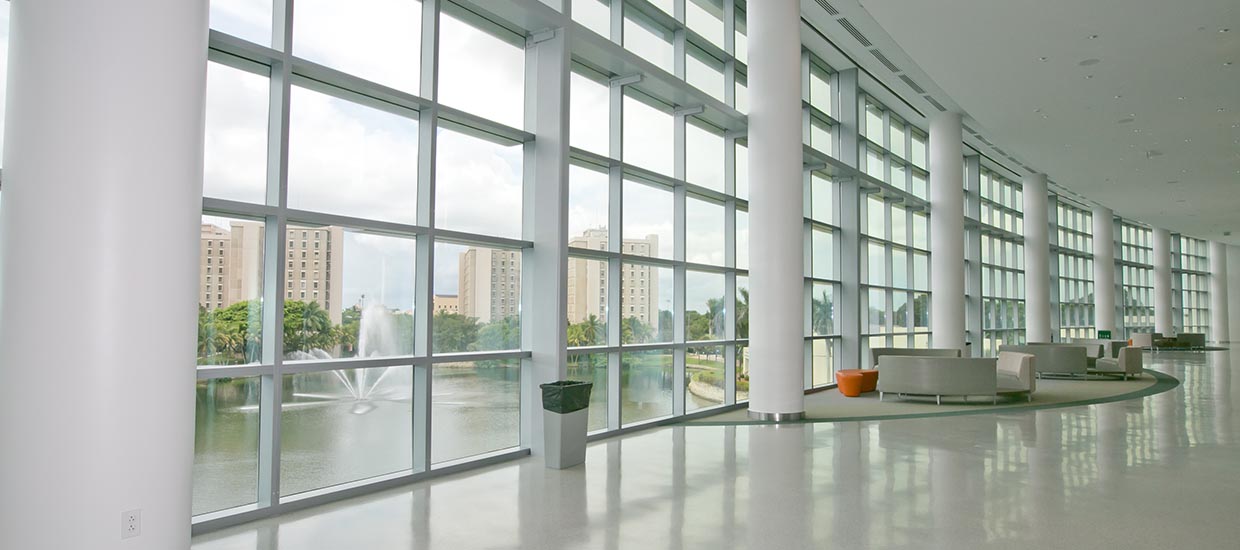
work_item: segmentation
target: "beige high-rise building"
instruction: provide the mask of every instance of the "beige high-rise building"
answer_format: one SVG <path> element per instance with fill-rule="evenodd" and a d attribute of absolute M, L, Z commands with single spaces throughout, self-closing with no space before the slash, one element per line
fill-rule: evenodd
<path fill-rule="evenodd" d="M 459 256 L 459 284 L 458 289 L 459 311 L 463 315 L 476 318 L 482 324 L 518 314 L 520 290 L 520 250 L 501 250 L 471 247 Z"/>
<path fill-rule="evenodd" d="M 226 279 L 231 273 L 229 266 L 232 247 L 232 243 L 230 231 L 212 224 L 202 223 L 200 230 L 200 291 L 199 296 L 200 306 L 208 310 L 222 309 L 235 302 Z"/>
<path fill-rule="evenodd" d="M 436 294 L 434 297 L 434 304 L 433 313 L 437 314 L 441 313 L 460 314 L 459 299 L 459 295 L 444 295 Z"/>
<path fill-rule="evenodd" d="M 200 243 L 200 304 L 210 310 L 227 307 L 240 301 L 261 299 L 263 274 L 264 224 L 257 222 L 232 221 L 228 230 L 213 224 L 202 224 Z M 284 289 L 286 300 L 314 302 L 327 311 L 333 323 L 340 323 L 343 297 L 342 278 L 343 249 L 342 245 L 343 229 L 330 226 L 314 228 L 290 227 L 287 231 L 286 273 Z"/>
<path fill-rule="evenodd" d="M 567 309 L 568 323 L 580 323 L 593 314 L 601 321 L 606 321 L 607 287 L 607 264 L 603 261 L 571 257 L 568 262 Z M 622 318 L 634 317 L 651 326 L 657 325 L 659 288 L 658 273 L 655 267 L 634 264 L 624 264 L 622 269 L 621 296 Z M 608 237 L 607 229 L 588 229 L 580 236 L 571 238 L 568 245 L 573 248 L 606 250 Z M 652 234 L 643 239 L 629 239 L 622 241 L 622 250 L 625 254 L 637 256 L 652 256 L 658 245 L 658 236 Z"/>

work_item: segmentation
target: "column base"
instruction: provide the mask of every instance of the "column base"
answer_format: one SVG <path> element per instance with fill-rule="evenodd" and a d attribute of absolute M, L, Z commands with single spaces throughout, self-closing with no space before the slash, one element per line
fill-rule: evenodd
<path fill-rule="evenodd" d="M 805 420 L 805 412 L 777 413 L 769 413 L 750 410 L 748 413 L 749 418 L 755 420 L 780 422 Z"/>

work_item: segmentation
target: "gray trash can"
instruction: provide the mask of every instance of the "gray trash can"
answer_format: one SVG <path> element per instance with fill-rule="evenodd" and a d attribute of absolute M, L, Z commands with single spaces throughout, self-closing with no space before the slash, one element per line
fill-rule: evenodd
<path fill-rule="evenodd" d="M 589 402 L 592 383 L 567 380 L 541 384 L 544 413 L 544 444 L 546 467 L 557 469 L 569 468 L 584 463 Z"/>

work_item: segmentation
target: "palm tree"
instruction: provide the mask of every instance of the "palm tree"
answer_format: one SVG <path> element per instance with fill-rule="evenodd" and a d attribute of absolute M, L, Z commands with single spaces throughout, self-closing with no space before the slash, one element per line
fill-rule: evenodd
<path fill-rule="evenodd" d="M 748 324 L 749 288 L 737 288 L 736 318 L 737 320 L 737 338 L 748 338 Z"/>
<path fill-rule="evenodd" d="M 707 302 L 709 325 L 710 329 L 709 339 L 720 339 L 724 333 L 725 309 L 723 298 L 709 298 Z"/>
<path fill-rule="evenodd" d="M 582 327 L 583 335 L 588 341 L 583 345 L 601 344 L 606 343 L 606 326 L 595 314 L 591 314 L 579 325 Z"/>

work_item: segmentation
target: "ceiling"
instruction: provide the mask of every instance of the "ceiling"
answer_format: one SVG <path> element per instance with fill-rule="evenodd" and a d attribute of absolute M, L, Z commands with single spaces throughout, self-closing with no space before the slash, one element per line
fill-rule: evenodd
<path fill-rule="evenodd" d="M 893 42 L 896 54 L 909 59 L 949 97 L 942 103 L 958 106 L 988 139 L 1062 186 L 1110 208 L 1123 217 L 1198 237 L 1240 244 L 1240 3 L 1235 0 L 1090 0 L 931 0 L 861 0 L 860 5 Z"/>

